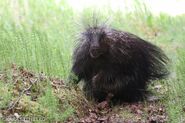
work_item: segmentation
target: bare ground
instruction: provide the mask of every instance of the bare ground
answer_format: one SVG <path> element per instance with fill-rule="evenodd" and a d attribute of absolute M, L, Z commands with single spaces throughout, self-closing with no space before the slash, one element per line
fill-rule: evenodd
<path fill-rule="evenodd" d="M 59 113 L 63 112 L 66 104 L 70 105 L 74 110 L 73 114 L 66 117 L 64 121 L 58 121 L 56 118 L 53 122 L 57 122 L 76 123 L 74 122 L 83 123 L 144 123 L 167 122 L 168 118 L 166 111 L 165 106 L 160 100 L 153 100 L 141 102 L 134 103 L 128 104 L 130 103 L 125 103 L 115 106 L 110 106 L 105 102 L 100 104 L 90 101 L 86 100 L 81 89 L 77 86 L 70 86 L 66 85 L 64 81 L 59 78 L 46 76 L 44 73 L 35 73 L 25 69 L 23 67 L 19 67 L 13 64 L 11 68 L 0 72 L 0 82 L 5 84 L 10 83 L 12 84 L 12 88 L 8 90 L 12 96 L 11 100 L 4 107 L 0 107 L 0 119 L 3 119 L 3 121 L 8 122 L 10 117 L 18 120 L 22 122 L 32 122 L 28 119 L 24 120 L 20 119 L 25 115 L 27 116 L 33 114 L 38 115 L 44 117 L 47 122 L 47 115 L 48 111 L 43 108 L 38 110 L 39 105 L 38 100 L 41 96 L 42 97 L 47 88 L 48 81 L 52 87 L 52 91 L 54 95 L 59 101 Z M 153 86 L 154 89 L 160 89 L 162 85 Z M 0 102 L 3 101 L 0 97 Z M 4 93 L 1 90 L 0 93 Z"/>

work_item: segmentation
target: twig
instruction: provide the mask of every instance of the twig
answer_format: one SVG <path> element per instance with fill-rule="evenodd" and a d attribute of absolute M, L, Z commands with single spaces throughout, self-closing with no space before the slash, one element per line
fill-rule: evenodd
<path fill-rule="evenodd" d="M 9 106 L 8 111 L 13 109 L 18 102 L 19 102 L 25 92 L 29 90 L 32 86 L 33 84 L 30 85 L 30 86 L 22 91 L 20 95 L 14 103 Z"/>

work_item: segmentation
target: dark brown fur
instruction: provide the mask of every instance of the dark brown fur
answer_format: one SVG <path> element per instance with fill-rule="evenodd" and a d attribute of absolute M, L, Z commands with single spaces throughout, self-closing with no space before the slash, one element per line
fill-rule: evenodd
<path fill-rule="evenodd" d="M 142 39 L 137 36 L 127 32 L 121 31 L 106 27 L 97 26 L 93 26 L 87 28 L 81 35 L 79 42 L 74 52 L 73 57 L 73 61 L 72 72 L 77 76 L 79 80 L 83 79 L 85 81 L 84 90 L 87 97 L 92 98 L 98 101 L 103 101 L 106 97 L 110 93 L 114 95 L 113 99 L 124 101 L 137 101 L 143 99 L 143 95 L 145 94 L 147 85 L 151 80 L 160 79 L 167 75 L 168 71 L 166 67 L 168 60 L 167 56 L 163 52 L 160 48 Z"/>

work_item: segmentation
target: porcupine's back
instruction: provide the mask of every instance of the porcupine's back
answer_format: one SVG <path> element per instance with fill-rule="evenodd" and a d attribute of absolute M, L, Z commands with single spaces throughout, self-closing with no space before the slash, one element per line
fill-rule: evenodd
<path fill-rule="evenodd" d="M 124 64 L 132 64 L 132 66 L 144 67 L 139 71 L 144 71 L 149 80 L 161 79 L 165 77 L 169 74 L 168 68 L 169 59 L 161 49 L 155 45 L 151 43 L 146 41 L 135 35 L 130 33 L 118 30 L 112 29 L 110 29 L 107 33 L 107 39 L 111 40 L 113 45 L 111 49 L 110 47 L 110 55 L 114 61 L 115 62 L 121 62 Z"/>

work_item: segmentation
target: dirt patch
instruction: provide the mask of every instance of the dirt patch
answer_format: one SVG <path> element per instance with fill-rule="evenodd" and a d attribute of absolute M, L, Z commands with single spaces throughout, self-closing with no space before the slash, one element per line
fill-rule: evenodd
<path fill-rule="evenodd" d="M 5 83 L 12 83 L 11 93 L 12 97 L 8 104 L 0 109 L 0 118 L 5 120 L 3 121 L 8 121 L 10 117 L 17 120 L 22 118 L 24 114 L 28 115 L 35 114 L 43 117 L 44 119 L 47 115 L 48 111 L 44 109 L 39 109 L 38 98 L 42 97 L 47 88 L 48 84 L 52 86 L 52 91 L 58 100 L 60 105 L 57 107 L 60 109 L 59 112 L 62 112 L 66 104 L 71 106 L 74 110 L 73 115 L 68 115 L 65 121 L 56 121 L 58 122 L 75 123 L 73 122 L 86 123 L 127 123 L 140 122 L 138 123 L 149 122 L 167 122 L 167 118 L 168 119 L 165 107 L 160 101 L 156 102 L 157 101 L 145 102 L 140 102 L 129 104 L 131 103 L 124 103 L 120 105 L 114 106 L 109 105 L 105 102 L 98 104 L 94 102 L 86 100 L 81 89 L 77 86 L 67 86 L 62 79 L 55 77 L 51 77 L 47 76 L 43 73 L 39 73 L 37 74 L 21 67 L 17 67 L 14 63 L 11 68 L 12 69 L 1 71 L 0 74 L 0 82 Z M 30 120 L 28 119 L 21 122 L 27 122 Z M 38 113 L 38 109 L 42 111 Z"/>

